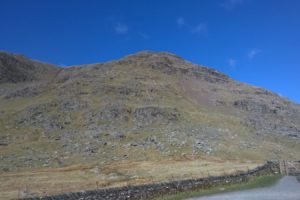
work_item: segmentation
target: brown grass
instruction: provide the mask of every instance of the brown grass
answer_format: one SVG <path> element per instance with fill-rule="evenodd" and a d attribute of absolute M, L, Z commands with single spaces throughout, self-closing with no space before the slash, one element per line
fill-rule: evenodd
<path fill-rule="evenodd" d="M 261 163 L 257 162 L 247 163 L 242 163 L 235 161 L 222 161 L 215 158 L 196 160 L 191 156 L 184 157 L 170 160 L 158 161 L 122 162 L 114 163 L 101 167 L 96 164 L 84 165 L 77 165 L 61 168 L 33 169 L 29 169 L 18 172 L 0 174 L 0 199 L 10 199 L 23 197 L 29 194 L 34 195 L 49 195 L 67 192 L 96 189 L 96 188 L 113 187 L 142 184 L 180 179 L 197 178 L 215 175 L 221 175 L 233 173 L 239 171 L 245 171 L 255 167 Z"/>

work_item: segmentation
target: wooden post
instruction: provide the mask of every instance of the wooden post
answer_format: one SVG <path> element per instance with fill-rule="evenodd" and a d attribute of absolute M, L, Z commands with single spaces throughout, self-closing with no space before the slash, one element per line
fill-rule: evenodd
<path fill-rule="evenodd" d="M 283 160 L 284 171 L 285 175 L 289 175 L 288 168 L 287 164 L 285 160 Z"/>
<path fill-rule="evenodd" d="M 279 160 L 279 166 L 280 174 L 283 174 L 283 165 L 282 160 Z"/>

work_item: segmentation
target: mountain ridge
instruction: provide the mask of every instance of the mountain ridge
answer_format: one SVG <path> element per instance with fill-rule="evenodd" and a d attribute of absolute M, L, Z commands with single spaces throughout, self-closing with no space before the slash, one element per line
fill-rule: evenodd
<path fill-rule="evenodd" d="M 152 55 L 170 57 L 176 58 L 182 62 L 189 64 L 194 66 L 197 74 L 197 69 L 203 69 L 209 71 L 213 74 L 220 74 L 220 76 L 223 76 L 233 80 L 233 79 L 224 73 L 221 72 L 211 67 L 201 65 L 192 63 L 175 54 L 168 52 L 163 52 L 165 51 L 160 52 L 148 50 L 143 50 L 145 51 L 140 51 L 124 56 L 119 59 L 114 60 L 110 61 L 95 63 L 86 64 L 74 65 L 66 66 L 62 67 L 58 65 L 54 64 L 50 64 L 42 61 L 36 60 L 31 59 L 21 54 L 17 54 L 4 51 L 0 51 L 0 61 L 1 61 L 5 60 L 4 56 L 12 58 L 23 60 L 34 62 L 41 65 L 42 66 L 51 66 L 52 68 L 56 68 L 57 71 L 58 69 L 58 73 L 63 70 L 66 69 L 79 68 L 90 67 L 94 66 L 107 64 L 117 62 L 131 62 L 127 60 L 131 58 L 132 58 L 136 59 L 144 56 L 144 57 L 148 58 Z M 265 89 L 262 87 L 257 86 L 246 83 L 247 85 L 255 87 L 259 89 L 265 90 L 266 92 L 270 92 L 276 95 L 280 96 L 276 92 L 269 90 Z M 294 102 L 292 103 L 298 104 L 298 103 L 288 99 L 282 96 L 280 97 L 285 98 L 289 101 Z M 5 65 L 2 65 L 4 64 L 0 65 L 0 69 Z M 240 81 L 234 80 L 234 81 L 242 83 L 244 83 Z M 3 74 L 3 72 L 0 73 Z"/>

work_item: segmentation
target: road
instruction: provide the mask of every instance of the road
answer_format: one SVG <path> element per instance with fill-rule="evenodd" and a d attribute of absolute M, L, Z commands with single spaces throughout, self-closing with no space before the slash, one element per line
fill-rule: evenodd
<path fill-rule="evenodd" d="M 192 198 L 188 199 L 189 200 L 254 200 L 252 199 L 259 200 L 300 200 L 300 184 L 297 180 L 296 177 L 290 176 L 285 176 L 272 186 L 264 188 L 259 188 L 241 191 L 231 192 L 220 194 L 219 194 L 208 196 Z"/>

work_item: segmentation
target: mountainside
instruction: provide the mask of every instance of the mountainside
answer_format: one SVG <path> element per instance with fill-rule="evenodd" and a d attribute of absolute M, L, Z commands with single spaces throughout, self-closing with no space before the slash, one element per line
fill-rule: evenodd
<path fill-rule="evenodd" d="M 60 71 L 58 68 L 52 65 L 36 61 L 31 60 L 21 55 L 11 54 L 4 52 L 0 52 L 0 83 L 4 83 L 8 82 L 12 83 L 16 83 L 28 81 L 35 81 L 42 80 L 44 81 L 51 78 Z"/>
<path fill-rule="evenodd" d="M 7 53 L 0 53 L 0 170 L 13 171 L 19 168 L 57 166 L 63 166 L 96 161 L 104 164 L 124 160 L 151 160 L 190 155 L 197 156 L 212 156 L 224 159 L 254 160 L 275 159 L 300 159 L 300 106 L 267 90 L 235 81 L 224 74 L 210 68 L 193 64 L 173 54 L 158 52 L 139 52 L 116 61 L 63 68 L 31 60 L 24 57 Z"/>

